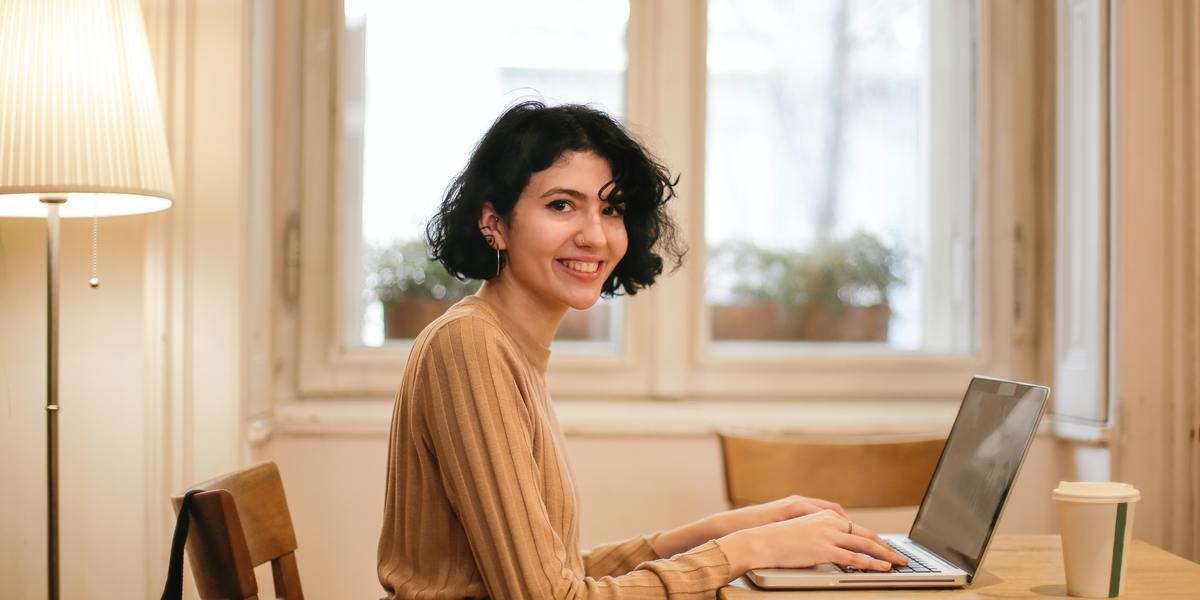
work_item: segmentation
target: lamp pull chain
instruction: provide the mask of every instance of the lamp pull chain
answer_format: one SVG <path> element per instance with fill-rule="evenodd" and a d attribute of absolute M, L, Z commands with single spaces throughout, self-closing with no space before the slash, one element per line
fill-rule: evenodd
<path fill-rule="evenodd" d="M 94 200 L 94 211 L 92 233 L 92 247 L 91 264 L 92 268 L 91 272 L 92 276 L 89 280 L 89 285 L 93 288 L 98 288 L 100 283 L 97 274 L 98 235 L 99 224 L 98 213 L 98 201 Z"/>

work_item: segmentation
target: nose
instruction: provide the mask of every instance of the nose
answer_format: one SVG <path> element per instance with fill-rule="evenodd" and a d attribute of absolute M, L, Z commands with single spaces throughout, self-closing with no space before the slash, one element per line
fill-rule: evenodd
<path fill-rule="evenodd" d="M 593 213 L 583 218 L 575 237 L 575 244 L 580 247 L 594 248 L 606 246 L 607 240 L 601 219 L 604 218 L 598 213 Z"/>

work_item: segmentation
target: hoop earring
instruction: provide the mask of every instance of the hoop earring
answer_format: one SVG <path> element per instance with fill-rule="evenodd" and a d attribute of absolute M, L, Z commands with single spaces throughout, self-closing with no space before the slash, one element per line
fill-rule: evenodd
<path fill-rule="evenodd" d="M 491 227 L 485 226 L 480 228 L 480 231 L 486 242 L 489 246 L 495 249 L 496 253 L 496 267 L 495 276 L 499 275 L 501 268 L 501 255 L 493 233 Z"/>

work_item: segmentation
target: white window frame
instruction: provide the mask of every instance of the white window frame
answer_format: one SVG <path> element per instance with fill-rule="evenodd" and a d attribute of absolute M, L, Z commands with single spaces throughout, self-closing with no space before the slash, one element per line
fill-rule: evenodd
<path fill-rule="evenodd" d="M 637 296 L 627 297 L 621 349 L 615 354 L 555 351 L 549 367 L 548 384 L 553 398 L 564 399 L 770 400 L 903 399 L 958 401 L 970 376 L 977 373 L 1039 379 L 1044 330 L 1035 301 L 1044 296 L 1044 247 L 1036 242 L 1045 202 L 1053 202 L 1052 158 L 1037 154 L 1043 122 L 1044 101 L 1044 42 L 1024 49 L 1014 29 L 1037 23 L 1038 8 L 980 1 L 976 78 L 975 285 L 974 350 L 959 354 L 889 351 L 797 350 L 729 354 L 708 344 L 704 287 L 704 173 L 706 3 L 693 0 L 630 0 L 626 123 L 673 171 L 683 175 L 673 207 L 690 250 L 683 268 Z M 329 399 L 376 402 L 394 396 L 409 349 L 404 343 L 377 348 L 345 345 L 341 284 L 345 279 L 339 252 L 349 230 L 340 209 L 340 123 L 337 67 L 342 27 L 340 2 L 307 0 L 277 5 L 276 25 L 274 219 L 276 248 L 282 248 L 275 284 L 273 339 L 275 403 Z M 1034 41 L 1048 38 L 1041 28 Z"/>
<path fill-rule="evenodd" d="M 1109 117 L 1109 49 L 1110 6 L 1108 0 L 1057 0 L 1057 18 L 1057 148 L 1056 314 L 1055 387 L 1059 393 L 1054 413 L 1056 435 L 1081 441 L 1105 441 L 1111 438 L 1114 412 L 1109 404 L 1109 336 L 1111 269 L 1110 227 L 1116 225 L 1111 219 Z"/>

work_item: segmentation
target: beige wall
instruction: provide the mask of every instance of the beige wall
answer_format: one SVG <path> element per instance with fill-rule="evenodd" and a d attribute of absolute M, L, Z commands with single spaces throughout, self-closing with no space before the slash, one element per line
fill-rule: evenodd
<path fill-rule="evenodd" d="M 1192 560 L 1200 559 L 1200 388 L 1200 168 L 1200 6 L 1189 0 L 1119 0 L 1113 4 L 1118 27 L 1114 59 L 1115 95 L 1115 244 L 1119 251 L 1114 261 L 1115 344 L 1113 365 L 1118 414 L 1114 476 L 1133 483 L 1143 492 L 1133 534 Z"/>
<path fill-rule="evenodd" d="M 87 597 L 90 582 L 101 582 L 114 597 L 145 596 L 146 566 L 145 486 L 147 458 L 144 444 L 149 424 L 144 417 L 145 394 L 142 313 L 143 275 L 141 254 L 147 217 L 106 218 L 101 226 L 100 288 L 90 289 L 90 220 L 65 220 L 62 229 L 60 328 L 60 519 L 63 598 Z M 7 598 L 45 598 L 46 592 L 45 400 L 46 396 L 45 221 L 36 219 L 0 219 L 0 481 L 4 482 L 0 500 L 0 596 Z"/>

